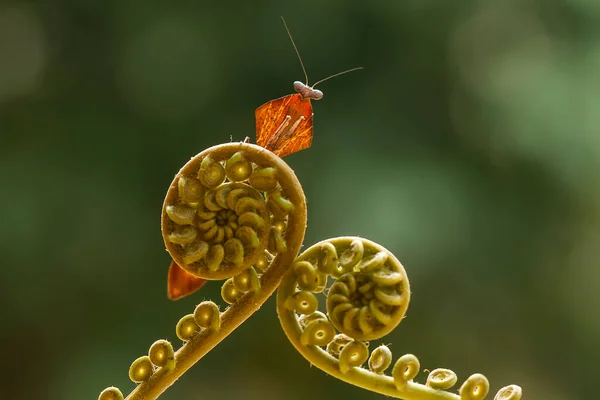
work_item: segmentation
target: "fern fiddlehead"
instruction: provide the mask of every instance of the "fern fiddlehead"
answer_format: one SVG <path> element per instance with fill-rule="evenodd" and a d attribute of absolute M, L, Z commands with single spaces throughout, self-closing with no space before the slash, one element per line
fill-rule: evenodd
<path fill-rule="evenodd" d="M 369 341 L 381 339 L 398 325 L 406 313 L 410 299 L 410 285 L 405 269 L 392 253 L 374 242 L 359 237 L 342 237 L 323 241 L 309 248 L 298 257 L 306 226 L 306 201 L 301 186 L 292 170 L 278 157 L 269 151 L 249 143 L 231 143 L 211 147 L 192 158 L 176 175 L 167 193 L 162 212 L 161 226 L 166 248 L 175 262 L 191 275 L 208 280 L 224 280 L 220 294 L 229 307 L 223 311 L 213 301 L 204 301 L 176 324 L 176 334 L 183 344 L 176 352 L 168 341 L 159 340 L 150 346 L 148 354 L 135 360 L 129 370 L 129 379 L 138 384 L 126 399 L 155 399 L 194 364 L 256 311 L 277 288 L 277 310 L 284 331 L 297 350 L 314 365 L 339 379 L 371 391 L 406 400 L 482 400 L 488 395 L 489 383 L 482 374 L 474 374 L 463 383 L 457 394 L 448 391 L 459 381 L 455 373 L 444 368 L 431 371 L 425 385 L 413 382 L 420 369 L 419 359 L 410 353 L 397 358 L 389 376 L 385 374 L 393 362 L 392 351 L 383 344 L 370 351 Z M 500 390 L 494 400 L 519 400 L 522 396 L 521 387 L 512 384 Z M 110 387 L 101 392 L 98 400 L 121 400 L 125 397 L 116 387 Z M 326 300 L 320 310 L 318 297 L 326 294 Z"/>
<path fill-rule="evenodd" d="M 482 374 L 474 374 L 463 383 L 457 395 L 448 391 L 457 384 L 457 376 L 453 371 L 446 369 L 436 369 L 430 372 L 425 385 L 412 381 L 420 371 L 419 359 L 411 354 L 403 355 L 396 361 L 389 376 L 383 373 L 392 365 L 392 352 L 387 346 L 382 345 L 369 352 L 369 341 L 382 338 L 399 324 L 406 313 L 410 299 L 410 286 L 405 269 L 392 253 L 374 242 L 359 237 L 340 237 L 320 242 L 305 250 L 296 260 L 281 282 L 277 295 L 277 309 L 281 324 L 288 338 L 299 352 L 313 365 L 339 379 L 371 391 L 406 400 L 483 400 L 489 392 L 489 382 Z M 496 396 L 496 400 L 521 399 L 521 388 L 512 384 L 500 390 Z M 334 279 L 328 290 L 325 303 L 326 314 L 320 311 L 317 295 L 324 292 L 325 284 L 330 279 Z"/>
<path fill-rule="evenodd" d="M 306 202 L 301 186 L 292 170 L 278 157 L 261 147 L 246 143 L 229 143 L 212 147 L 195 156 L 179 171 L 168 190 L 162 211 L 162 231 L 166 246 L 172 258 L 189 273 L 210 280 L 225 280 L 222 289 L 222 297 L 230 306 L 222 313 L 214 302 L 204 302 L 198 305 L 193 313 L 182 317 L 176 327 L 177 335 L 184 344 L 176 351 L 156 343 L 150 348 L 149 355 L 138 358 L 130 367 L 130 379 L 139 384 L 126 399 L 155 399 L 187 370 L 259 308 L 277 288 L 281 278 L 296 257 L 302 243 L 306 226 Z M 123 398 L 118 389 L 111 387 L 102 392 L 100 399 Z"/>

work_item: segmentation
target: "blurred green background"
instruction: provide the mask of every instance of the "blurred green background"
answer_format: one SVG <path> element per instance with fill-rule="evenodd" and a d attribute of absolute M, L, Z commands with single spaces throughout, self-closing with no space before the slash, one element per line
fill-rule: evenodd
<path fill-rule="evenodd" d="M 321 84 L 325 99 L 313 103 L 315 132 L 312 148 L 286 158 L 302 182 L 310 209 L 305 245 L 340 235 L 359 235 L 378 242 L 396 254 L 409 273 L 413 295 L 406 320 L 384 340 L 395 354 L 416 353 L 423 368 L 447 367 L 457 371 L 460 382 L 476 371 L 489 377 L 493 393 L 510 382 L 523 386 L 526 399 L 595 399 L 599 364 L 600 218 L 600 0 L 543 1 L 433 0 L 192 2 L 59 0 L 0 4 L 0 169 L 2 220 L 0 227 L 0 276 L 2 363 L 0 377 L 4 399 L 96 399 L 101 389 L 114 384 L 126 394 L 135 386 L 126 378 L 129 365 L 157 339 L 166 338 L 179 345 L 173 329 L 178 319 L 205 298 L 218 300 L 220 284 L 211 282 L 201 293 L 174 303 L 166 299 L 166 274 L 169 261 L 160 232 L 160 209 L 173 174 L 192 156 L 210 146 L 254 135 L 254 109 L 267 101 L 291 93 L 293 80 L 303 80 L 302 71 L 279 17 L 285 15 L 312 82 L 353 66 L 366 68 Z M 180 379 L 160 399 L 377 399 L 382 397 L 343 383 L 310 366 L 287 341 L 277 319 L 273 298 L 263 308 Z"/>

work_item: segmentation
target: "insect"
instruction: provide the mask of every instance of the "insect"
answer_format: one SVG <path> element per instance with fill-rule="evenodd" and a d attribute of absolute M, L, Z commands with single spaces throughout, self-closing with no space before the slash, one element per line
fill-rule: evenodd
<path fill-rule="evenodd" d="M 353 68 L 330 76 L 317 82 L 309 87 L 307 73 L 295 43 L 285 21 L 282 16 L 283 23 L 298 57 L 305 77 L 305 83 L 298 81 L 293 82 L 294 89 L 297 93 L 286 96 L 267 102 L 255 110 L 256 124 L 256 144 L 269 150 L 280 157 L 284 157 L 288 155 L 310 147 L 313 135 L 313 116 L 311 100 L 320 100 L 323 96 L 323 92 L 313 88 L 318 84 L 337 76 L 356 70 L 362 69 L 362 67 Z"/>

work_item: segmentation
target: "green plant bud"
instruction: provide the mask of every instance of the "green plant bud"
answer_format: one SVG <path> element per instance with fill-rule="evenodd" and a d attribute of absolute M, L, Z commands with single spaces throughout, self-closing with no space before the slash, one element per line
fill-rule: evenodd
<path fill-rule="evenodd" d="M 356 271 L 342 276 L 332 285 L 327 296 L 327 309 L 332 323 L 338 330 L 357 340 L 372 340 L 380 338 L 391 331 L 402 319 L 408 305 L 408 296 L 404 296 L 403 292 L 399 293 L 398 290 L 404 290 L 404 287 L 381 287 L 370 280 L 370 276 Z"/>
<path fill-rule="evenodd" d="M 315 311 L 314 313 L 310 314 L 301 315 L 298 317 L 298 321 L 300 325 L 303 329 L 307 327 L 310 323 L 316 320 L 323 319 L 328 321 L 328 319 L 327 315 L 319 311 Z"/>
<path fill-rule="evenodd" d="M 329 321 L 325 319 L 318 319 L 309 323 L 304 330 L 301 335 L 301 341 L 302 345 L 306 345 L 327 346 L 333 339 L 335 335 L 335 329 Z"/>
<path fill-rule="evenodd" d="M 234 232 L 231 226 L 228 225 L 223 227 L 223 230 L 225 234 L 225 239 L 230 239 L 234 236 Z"/>
<path fill-rule="evenodd" d="M 221 243 L 224 241 L 225 237 L 225 231 L 223 227 L 219 227 L 217 230 L 217 232 L 214 238 L 212 239 L 214 243 Z"/>
<path fill-rule="evenodd" d="M 260 281 L 257 273 L 254 268 L 251 267 L 246 269 L 239 274 L 232 278 L 234 286 L 240 291 L 243 292 L 256 291 L 260 290 Z"/>
<path fill-rule="evenodd" d="M 481 400 L 485 399 L 489 391 L 489 382 L 485 376 L 481 374 L 477 373 L 470 376 L 463 384 L 460 388 L 459 392 L 461 400 Z"/>
<path fill-rule="evenodd" d="M 190 314 L 185 316 L 180 319 L 176 326 L 176 333 L 179 339 L 185 342 L 190 340 L 201 328 L 196 323 L 194 319 L 194 315 Z"/>
<path fill-rule="evenodd" d="M 244 260 L 244 248 L 242 243 L 239 239 L 235 238 L 231 238 L 225 242 L 224 247 L 224 259 L 229 262 L 236 266 L 238 266 L 242 264 Z"/>
<path fill-rule="evenodd" d="M 328 277 L 327 275 L 321 273 L 317 273 L 318 281 L 317 287 L 312 290 L 312 292 L 316 293 L 320 293 L 324 292 L 327 287 Z"/>
<path fill-rule="evenodd" d="M 244 188 L 235 188 L 237 189 L 232 189 L 228 194 L 226 199 L 227 207 L 228 208 L 232 210 L 235 210 L 235 206 L 239 198 L 246 196 L 247 196 L 248 192 L 248 189 Z"/>
<path fill-rule="evenodd" d="M 198 223 L 198 227 L 199 227 L 207 222 L 208 222 L 212 221 L 213 225 L 215 223 L 214 218 L 216 217 L 217 213 L 215 212 L 207 211 L 204 209 L 198 209 L 197 214 L 197 215 L 199 219 Z M 210 226 L 206 228 L 203 230 L 207 230 Z"/>
<path fill-rule="evenodd" d="M 376 271 L 371 275 L 371 279 L 377 284 L 383 286 L 392 286 L 397 284 L 401 282 L 405 277 L 400 273 L 391 271 L 385 268 L 383 268 Z"/>
<path fill-rule="evenodd" d="M 373 350 L 368 361 L 369 369 L 374 372 L 378 374 L 382 374 L 391 364 L 392 360 L 392 354 L 390 349 L 386 345 L 382 345 Z"/>
<path fill-rule="evenodd" d="M 243 243 L 244 247 L 247 251 L 251 251 L 251 250 L 260 247 L 260 240 L 257 234 L 253 229 L 248 226 L 240 226 L 235 233 L 235 237 L 239 239 Z"/>
<path fill-rule="evenodd" d="M 250 197 L 242 197 L 235 203 L 235 211 L 237 215 L 241 215 L 247 212 L 256 210 L 261 211 L 265 209 L 266 204 L 264 199 L 257 199 Z"/>
<path fill-rule="evenodd" d="M 215 217 L 217 216 L 217 213 L 212 212 L 210 213 L 202 213 L 202 215 L 201 219 L 205 219 L 203 218 L 207 216 L 206 221 L 202 221 L 198 223 L 198 228 L 203 231 L 206 232 L 213 228 L 212 227 L 216 225 Z"/>
<path fill-rule="evenodd" d="M 183 255 L 183 262 L 187 265 L 197 262 L 203 258 L 207 255 L 210 246 L 206 242 L 200 241 L 189 244 L 185 247 Z"/>
<path fill-rule="evenodd" d="M 220 266 L 224 258 L 225 253 L 223 245 L 217 245 L 210 246 L 207 256 L 207 266 L 210 271 L 216 271 Z"/>
<path fill-rule="evenodd" d="M 494 398 L 494 400 L 521 400 L 522 396 L 522 387 L 515 385 L 510 385 L 500 389 Z"/>
<path fill-rule="evenodd" d="M 194 205 L 200 202 L 204 195 L 205 189 L 197 178 L 189 178 L 181 176 L 178 181 L 178 192 L 180 200 L 185 203 L 189 204 Z"/>
<path fill-rule="evenodd" d="M 383 267 L 388 258 L 388 254 L 385 252 L 379 252 L 374 255 L 370 257 L 365 258 L 360 262 L 358 266 L 358 270 L 369 273 L 377 270 Z"/>
<path fill-rule="evenodd" d="M 318 308 L 318 300 L 314 294 L 308 291 L 304 290 L 294 294 L 291 298 L 290 305 L 294 310 L 300 314 L 311 314 L 315 312 Z"/>
<path fill-rule="evenodd" d="M 101 392 L 98 398 L 98 400 L 124 400 L 124 397 L 122 393 L 118 388 L 114 387 L 108 387 Z"/>
<path fill-rule="evenodd" d="M 327 352 L 333 356 L 338 357 L 345 346 L 349 343 L 353 342 L 353 339 L 348 336 L 344 334 L 337 334 L 333 339 L 327 346 Z"/>
<path fill-rule="evenodd" d="M 346 272 L 350 272 L 354 266 L 358 264 L 362 260 L 364 253 L 364 248 L 363 244 L 361 240 L 354 240 L 346 250 L 342 254 L 339 259 L 341 265 Z"/>
<path fill-rule="evenodd" d="M 163 339 L 161 339 L 154 342 L 150 348 L 148 355 L 151 361 L 155 366 L 160 367 L 165 367 L 169 369 L 173 368 L 175 364 L 174 351 L 171 343 Z"/>
<path fill-rule="evenodd" d="M 266 222 L 261 216 L 254 212 L 246 212 L 239 215 L 238 221 L 239 225 L 248 226 L 252 228 L 256 231 L 262 230 L 266 226 Z"/>
<path fill-rule="evenodd" d="M 146 380 L 153 374 L 154 370 L 153 364 L 148 356 L 142 356 L 135 360 L 130 367 L 129 372 L 129 377 L 133 382 L 138 383 L 142 382 Z"/>
<path fill-rule="evenodd" d="M 214 224 L 205 232 L 203 236 L 204 240 L 211 241 L 217 236 L 218 231 L 220 227 L 216 224 Z"/>
<path fill-rule="evenodd" d="M 202 160 L 198 174 L 198 178 L 203 185 L 208 188 L 214 188 L 224 182 L 226 175 L 225 170 L 221 164 L 221 163 L 214 161 L 209 155 Z"/>
<path fill-rule="evenodd" d="M 305 290 L 312 291 L 317 288 L 320 282 L 319 278 L 319 274 L 317 270 L 310 262 L 306 261 L 299 261 L 295 263 L 294 262 L 293 267 L 296 275 L 296 279 L 298 284 L 301 288 Z"/>
<path fill-rule="evenodd" d="M 204 301 L 195 308 L 194 314 L 194 320 L 198 326 L 203 328 L 210 329 L 215 332 L 219 330 L 221 325 L 221 317 L 220 313 L 219 308 L 214 302 L 210 301 Z"/>
<path fill-rule="evenodd" d="M 284 218 L 294 210 L 294 205 L 287 199 L 282 196 L 281 190 L 276 190 L 268 194 L 267 201 L 267 206 L 272 213 L 276 218 Z"/>
<path fill-rule="evenodd" d="M 339 264 L 338 259 L 337 251 L 334 245 L 326 241 L 321 247 L 321 251 L 323 254 L 319 260 L 318 264 L 318 268 L 321 273 L 326 274 L 333 274 Z"/>
<path fill-rule="evenodd" d="M 196 228 L 192 226 L 187 225 L 185 226 L 177 226 L 174 231 L 169 234 L 168 239 L 170 242 L 178 244 L 189 244 L 195 241 L 198 235 Z"/>
<path fill-rule="evenodd" d="M 282 236 L 280 231 L 273 227 L 271 227 L 269 234 L 268 246 L 267 247 L 268 251 L 272 253 L 279 253 L 284 252 L 288 249 L 285 241 Z"/>
<path fill-rule="evenodd" d="M 267 192 L 274 190 L 276 188 L 278 183 L 277 178 L 277 172 L 276 168 L 272 167 L 266 167 L 264 168 L 258 168 L 250 175 L 249 179 L 249 183 L 256 189 L 260 191 Z"/>
<path fill-rule="evenodd" d="M 380 323 L 384 325 L 388 325 L 391 323 L 393 316 L 387 311 L 387 307 L 378 300 L 374 299 L 369 302 L 369 309 L 376 320 Z"/>
<path fill-rule="evenodd" d="M 388 305 L 396 306 L 400 306 L 404 304 L 406 300 L 402 295 L 395 290 L 395 288 L 385 287 L 376 287 L 373 292 L 376 298 L 382 303 Z"/>
<path fill-rule="evenodd" d="M 244 293 L 237 289 L 233 283 L 233 278 L 229 278 L 223 285 L 221 289 L 221 295 L 223 299 L 226 303 L 231 304 L 235 303 Z"/>
<path fill-rule="evenodd" d="M 392 371 L 392 378 L 394 379 L 394 383 L 398 390 L 405 391 L 407 382 L 412 381 L 420 371 L 420 363 L 417 357 L 411 354 L 406 354 L 399 358 L 395 364 Z"/>
<path fill-rule="evenodd" d="M 227 201 L 227 197 L 231 191 L 232 190 L 230 186 L 228 185 L 222 185 L 216 190 L 215 195 L 215 201 L 219 207 L 223 209 L 227 209 L 228 208 Z"/>
<path fill-rule="evenodd" d="M 354 367 L 358 367 L 365 363 L 369 356 L 369 352 L 367 344 L 361 341 L 352 341 L 344 346 L 340 353 L 339 358 L 340 372 L 346 373 Z"/>
<path fill-rule="evenodd" d="M 267 269 L 272 259 L 268 253 L 262 255 L 258 258 L 257 259 L 254 266 L 257 271 L 262 273 L 263 272 Z"/>
<path fill-rule="evenodd" d="M 456 384 L 457 380 L 457 375 L 452 371 L 448 369 L 438 368 L 430 372 L 426 381 L 426 385 L 435 389 L 446 390 L 452 388 Z"/>
<path fill-rule="evenodd" d="M 246 160 L 242 152 L 236 152 L 227 160 L 225 168 L 227 176 L 231 182 L 238 182 L 246 180 L 252 172 L 252 167 L 251 163 Z"/>
<path fill-rule="evenodd" d="M 216 196 L 216 191 L 214 190 L 210 190 L 205 193 L 204 200 L 204 206 L 205 206 L 207 210 L 214 212 L 220 211 L 222 209 L 220 205 L 218 204 Z"/>
<path fill-rule="evenodd" d="M 286 233 L 287 229 L 287 221 L 283 219 L 276 219 L 272 221 L 272 226 L 281 232 L 282 236 L 283 235 Z"/>
<path fill-rule="evenodd" d="M 179 204 L 175 205 L 168 205 L 165 209 L 167 214 L 171 220 L 177 224 L 182 225 L 193 225 L 196 215 L 196 210 L 190 206 L 185 204 Z"/>

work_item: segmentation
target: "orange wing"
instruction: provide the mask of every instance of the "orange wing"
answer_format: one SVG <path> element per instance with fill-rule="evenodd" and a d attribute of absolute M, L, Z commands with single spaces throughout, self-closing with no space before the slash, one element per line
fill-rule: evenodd
<path fill-rule="evenodd" d="M 269 102 L 257 108 L 255 112 L 256 120 L 256 143 L 260 146 L 265 148 L 271 151 L 280 157 L 284 157 L 295 152 L 305 149 L 311 146 L 313 133 L 312 106 L 309 99 L 303 99 L 300 94 L 292 94 Z"/>
<path fill-rule="evenodd" d="M 172 300 L 177 300 L 190 294 L 191 294 L 203 286 L 206 282 L 206 280 L 195 276 L 189 273 L 182 268 L 174 261 L 172 261 L 168 273 L 168 297 Z"/>

